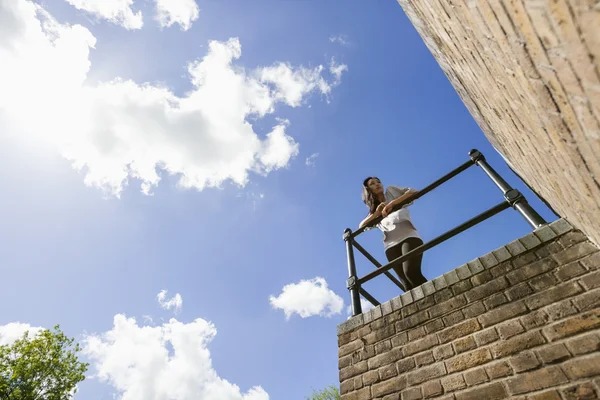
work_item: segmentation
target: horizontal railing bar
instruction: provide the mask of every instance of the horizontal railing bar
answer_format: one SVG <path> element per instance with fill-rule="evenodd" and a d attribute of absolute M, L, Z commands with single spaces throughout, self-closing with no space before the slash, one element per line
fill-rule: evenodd
<path fill-rule="evenodd" d="M 360 294 L 364 297 L 374 306 L 378 306 L 381 304 L 377 300 L 364 289 L 362 288 L 359 289 Z"/>
<path fill-rule="evenodd" d="M 424 188 L 415 194 L 406 199 L 394 207 L 394 211 L 401 209 L 405 205 L 410 203 L 423 196 L 449 180 L 456 176 L 475 164 L 475 161 L 471 159 L 448 173 Z M 380 222 L 384 217 L 379 217 L 374 220 L 368 224 L 357 230 L 352 233 L 352 237 L 356 237 L 365 231 L 369 227 L 374 226 Z"/>
<path fill-rule="evenodd" d="M 400 257 L 358 279 L 356 284 L 361 285 L 378 276 L 388 270 L 412 257 L 419 255 L 428 250 L 449 239 L 470 228 L 511 207 L 510 203 L 504 201 L 478 215 L 462 224 L 452 229 L 430 241 L 425 243 Z"/>
<path fill-rule="evenodd" d="M 370 261 L 379 269 L 382 265 L 359 244 L 354 240 L 353 239 L 352 243 L 356 249 L 360 252 Z M 389 272 L 387 270 L 384 274 L 395 284 L 401 289 L 405 292 L 406 290 L 403 284 Z"/>

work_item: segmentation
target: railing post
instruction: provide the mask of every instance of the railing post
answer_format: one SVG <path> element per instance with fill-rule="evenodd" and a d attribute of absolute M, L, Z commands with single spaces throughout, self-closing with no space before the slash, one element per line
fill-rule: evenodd
<path fill-rule="evenodd" d="M 352 315 L 355 316 L 361 314 L 362 312 L 360 300 L 360 285 L 357 281 L 357 274 L 352 241 L 354 240 L 352 236 L 352 230 L 348 228 L 344 232 L 343 238 L 346 243 L 347 257 L 349 277 L 347 281 L 347 287 L 350 292 L 352 308 Z"/>
<path fill-rule="evenodd" d="M 519 212 L 534 229 L 536 229 L 547 223 L 529 204 L 523 195 L 518 190 L 514 189 L 488 164 L 485 159 L 482 153 L 475 149 L 469 151 L 469 155 L 473 162 L 481 168 L 503 193 L 505 198 L 511 205 L 515 209 Z"/>

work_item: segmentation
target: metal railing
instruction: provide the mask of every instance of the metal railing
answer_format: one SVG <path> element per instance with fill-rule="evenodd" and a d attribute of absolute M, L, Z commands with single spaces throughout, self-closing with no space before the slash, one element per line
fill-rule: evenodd
<path fill-rule="evenodd" d="M 369 227 L 376 226 L 384 217 L 379 217 L 355 231 L 348 228 L 344 232 L 343 238 L 346 243 L 349 278 L 346 283 L 350 292 L 353 316 L 357 315 L 362 313 L 360 294 L 375 306 L 381 304 L 362 287 L 365 283 L 378 276 L 384 274 L 395 284 L 404 291 L 406 291 L 402 283 L 391 274 L 389 270 L 410 258 L 419 255 L 445 241 L 474 226 L 511 207 L 518 211 L 534 229 L 546 224 L 545 220 L 530 206 L 525 198 L 520 192 L 509 185 L 486 161 L 482 153 L 475 149 L 469 152 L 470 160 L 466 162 L 418 192 L 399 203 L 393 210 L 397 210 L 430 192 L 439 186 L 453 178 L 473 165 L 478 165 L 503 193 L 504 201 L 428 242 L 424 243 L 418 247 L 384 265 L 380 263 L 371 255 L 356 241 L 356 237 L 363 233 Z M 359 278 L 357 275 L 354 254 L 354 248 L 362 254 L 378 268 Z"/>

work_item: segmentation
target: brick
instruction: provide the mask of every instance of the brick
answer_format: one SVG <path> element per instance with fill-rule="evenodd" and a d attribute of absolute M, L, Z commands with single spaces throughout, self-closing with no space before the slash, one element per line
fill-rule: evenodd
<path fill-rule="evenodd" d="M 467 263 L 468 269 L 470 271 L 472 275 L 475 275 L 483 271 L 484 271 L 484 267 L 479 259 L 475 259 Z M 468 276 L 463 278 L 462 276 L 461 278 L 459 273 L 459 277 L 462 279 L 470 277 Z"/>
<path fill-rule="evenodd" d="M 388 380 L 375 384 L 371 386 L 371 392 L 372 398 L 383 396 L 391 393 L 398 392 L 406 388 L 407 384 L 406 382 L 406 378 L 402 376 L 398 376 Z"/>
<path fill-rule="evenodd" d="M 436 291 L 434 286 L 433 283 L 434 282 L 428 281 L 421 285 L 425 296 L 427 296 L 431 295 Z"/>
<path fill-rule="evenodd" d="M 566 248 L 570 247 L 578 243 L 583 242 L 587 240 L 586 236 L 581 232 L 579 231 L 571 231 L 559 239 L 559 242 Z"/>
<path fill-rule="evenodd" d="M 422 311 L 415 314 L 396 322 L 395 326 L 398 333 L 406 330 L 426 322 L 429 318 L 426 311 Z"/>
<path fill-rule="evenodd" d="M 395 326 L 394 324 L 390 324 L 388 325 L 383 327 L 373 332 L 375 336 L 375 342 L 378 342 L 383 340 L 389 338 L 395 334 Z"/>
<path fill-rule="evenodd" d="M 377 370 L 380 380 L 383 381 L 398 375 L 396 367 L 394 364 L 390 364 Z"/>
<path fill-rule="evenodd" d="M 446 359 L 454 355 L 455 354 L 451 343 L 446 344 L 438 346 L 433 349 L 433 353 L 434 359 L 438 361 Z"/>
<path fill-rule="evenodd" d="M 472 336 L 467 336 L 467 337 L 459 339 L 454 342 L 454 347 L 456 354 L 459 354 L 464 352 L 470 350 L 474 349 L 476 346 L 476 344 Z"/>
<path fill-rule="evenodd" d="M 384 353 L 368 359 L 368 369 L 370 370 L 377 369 L 381 367 L 392 363 L 402 358 L 402 354 L 401 349 L 395 348 L 385 353 Z"/>
<path fill-rule="evenodd" d="M 409 356 L 423 351 L 428 350 L 435 346 L 439 343 L 437 335 L 429 335 L 412 343 L 407 344 L 403 349 L 404 356 Z"/>
<path fill-rule="evenodd" d="M 359 339 L 355 340 L 340 347 L 339 346 L 338 353 L 338 357 L 342 357 L 352 353 L 364 347 L 364 342 Z"/>
<path fill-rule="evenodd" d="M 454 357 L 446 361 L 446 366 L 448 373 L 452 373 L 462 371 L 485 363 L 491 360 L 492 357 L 488 349 L 482 348 L 466 353 L 461 354 Z"/>
<path fill-rule="evenodd" d="M 499 335 L 494 327 L 492 327 L 479 332 L 478 332 L 473 335 L 475 341 L 478 346 L 482 346 L 493 342 L 499 339 Z"/>
<path fill-rule="evenodd" d="M 402 294 L 400 297 L 402 301 L 403 306 L 406 306 L 412 303 L 413 301 L 411 292 L 410 291 Z"/>
<path fill-rule="evenodd" d="M 527 283 L 523 283 L 516 286 L 514 286 L 510 288 L 505 292 L 507 297 L 511 301 L 517 300 L 525 297 L 533 293 L 533 291 L 529 286 Z"/>
<path fill-rule="evenodd" d="M 556 390 L 548 390 L 550 391 L 546 391 L 534 394 L 527 397 L 527 400 L 562 400 L 559 394 Z"/>
<path fill-rule="evenodd" d="M 421 287 L 419 286 L 418 286 L 411 290 L 413 299 L 415 302 L 425 297 L 424 293 Z"/>
<path fill-rule="evenodd" d="M 549 289 L 525 299 L 525 303 L 529 309 L 534 310 L 543 306 L 554 303 L 565 298 L 570 297 L 581 292 L 582 290 L 580 286 L 575 282 L 567 282 Z"/>
<path fill-rule="evenodd" d="M 452 326 L 464 320 L 464 317 L 461 310 L 458 310 L 447 315 L 442 318 L 443 322 L 445 326 Z"/>
<path fill-rule="evenodd" d="M 416 363 L 415 362 L 414 358 L 409 358 L 398 361 L 396 364 L 396 368 L 398 372 L 398 374 L 403 374 L 415 368 Z"/>
<path fill-rule="evenodd" d="M 571 379 L 580 379 L 600 375 L 600 353 L 596 353 L 591 355 L 584 358 L 578 358 L 568 361 L 563 364 L 563 369 L 567 375 Z"/>
<path fill-rule="evenodd" d="M 484 399 L 489 400 L 497 400 L 507 398 L 508 396 L 504 387 L 501 383 L 497 382 L 486 385 L 474 387 L 474 388 L 456 393 L 455 396 L 456 400 L 480 400 Z"/>
<path fill-rule="evenodd" d="M 448 286 L 452 285 L 458 282 L 459 280 L 459 278 L 456 271 L 455 270 L 451 270 L 443 275 Z"/>
<path fill-rule="evenodd" d="M 416 307 L 417 305 L 418 310 L 423 310 L 432 307 L 435 303 L 434 297 L 432 296 L 428 296 L 421 299 L 419 301 L 415 302 Z"/>
<path fill-rule="evenodd" d="M 392 337 L 391 340 L 392 347 L 400 347 L 408 343 L 408 339 L 407 332 L 402 332 Z"/>
<path fill-rule="evenodd" d="M 492 309 L 504 304 L 508 301 L 504 293 L 497 293 L 484 300 L 484 304 L 487 310 Z"/>
<path fill-rule="evenodd" d="M 529 250 L 534 248 L 538 246 L 542 243 L 533 233 L 529 233 L 521 238 L 519 238 L 519 240 L 523 245 L 525 248 Z"/>
<path fill-rule="evenodd" d="M 557 237 L 557 233 L 553 231 L 550 226 L 546 225 L 543 226 L 539 228 L 537 228 L 534 232 L 534 234 L 543 242 L 547 242 Z"/>
<path fill-rule="evenodd" d="M 578 337 L 569 339 L 566 343 L 566 346 L 572 355 L 579 355 L 586 354 L 597 351 L 600 351 L 600 339 L 595 332 Z"/>
<path fill-rule="evenodd" d="M 455 269 L 459 278 L 459 280 L 464 280 L 470 277 L 473 273 L 469 267 L 468 264 L 464 264 Z"/>
<path fill-rule="evenodd" d="M 594 309 L 600 308 L 600 289 L 596 289 L 584 294 L 577 297 L 572 300 L 577 309 L 582 312 Z"/>
<path fill-rule="evenodd" d="M 600 310 L 594 310 L 573 317 L 550 326 L 546 327 L 542 330 L 543 334 L 551 341 L 559 339 L 597 328 L 600 324 Z"/>
<path fill-rule="evenodd" d="M 499 262 L 496 258 L 493 253 L 489 253 L 485 255 L 479 258 L 479 259 L 484 267 L 484 268 L 488 269 L 493 267 L 499 263 Z"/>
<path fill-rule="evenodd" d="M 551 270 L 553 270 L 559 265 L 554 259 L 550 258 L 544 258 L 546 259 L 539 260 L 523 266 L 508 273 L 506 277 L 512 285 L 528 280 L 536 276 Z"/>
<path fill-rule="evenodd" d="M 392 307 L 391 301 L 389 301 L 382 304 L 381 305 L 382 315 L 385 316 L 391 314 L 393 310 Z"/>
<path fill-rule="evenodd" d="M 443 363 L 438 363 L 421 368 L 415 371 L 411 372 L 407 374 L 407 381 L 409 386 L 413 386 L 428 381 L 432 379 L 438 378 L 446 374 L 446 369 Z"/>
<path fill-rule="evenodd" d="M 494 279 L 505 275 L 512 270 L 513 270 L 513 266 L 511 262 L 507 261 L 505 261 L 490 269 L 489 271 Z"/>
<path fill-rule="evenodd" d="M 480 329 L 480 325 L 476 319 L 470 319 L 459 324 L 446 329 L 437 333 L 440 343 L 445 343 L 467 335 L 477 331 Z"/>
<path fill-rule="evenodd" d="M 479 301 L 474 303 L 473 303 L 462 309 L 463 314 L 466 320 L 467 319 L 473 318 L 482 314 L 485 313 L 486 310 L 483 304 L 483 302 Z"/>
<path fill-rule="evenodd" d="M 501 306 L 495 309 L 489 311 L 485 314 L 478 317 L 478 319 L 483 327 L 488 327 L 523 314 L 527 312 L 527 309 L 523 301 L 518 301 Z"/>
<path fill-rule="evenodd" d="M 424 326 L 421 326 L 409 331 L 408 332 L 408 338 L 409 342 L 422 338 L 426 336 L 426 332 Z"/>
<path fill-rule="evenodd" d="M 560 362 L 570 358 L 570 354 L 565 345 L 561 343 L 562 344 L 553 344 L 549 346 L 544 347 L 537 350 L 537 354 L 539 358 L 544 364 L 548 364 Z"/>
<path fill-rule="evenodd" d="M 409 388 L 401 393 L 401 399 L 404 400 L 419 400 L 423 398 L 419 387 L 415 388 Z"/>
<path fill-rule="evenodd" d="M 535 290 L 533 291 L 539 292 L 558 283 L 558 279 L 551 273 L 546 273 L 533 278 L 529 281 L 529 285 Z"/>
<path fill-rule="evenodd" d="M 364 314 L 360 314 L 360 315 L 352 317 L 337 326 L 337 334 L 340 335 L 351 331 L 363 325 L 364 318 Z"/>
<path fill-rule="evenodd" d="M 476 368 L 472 370 L 468 371 L 464 373 L 464 377 L 465 381 L 468 386 L 474 386 L 488 381 L 488 377 L 483 367 L 479 368 Z"/>
<path fill-rule="evenodd" d="M 494 279 L 494 277 L 491 273 L 490 271 L 485 270 L 480 273 L 475 275 L 471 277 L 470 281 L 473 285 L 474 286 L 479 286 L 484 284 Z"/>
<path fill-rule="evenodd" d="M 475 287 L 469 291 L 465 293 L 466 299 L 470 302 L 485 298 L 486 297 L 504 290 L 508 285 L 507 281 L 504 277 L 500 277 L 495 279 L 480 286 Z"/>
<path fill-rule="evenodd" d="M 438 304 L 456 297 L 449 288 L 444 288 L 446 289 L 439 290 L 434 293 L 434 299 L 436 303 L 437 304 Z"/>
<path fill-rule="evenodd" d="M 513 257 L 521 254 L 527 251 L 527 250 L 519 240 L 514 240 L 504 247 L 510 252 Z"/>
<path fill-rule="evenodd" d="M 388 351 L 392 349 L 391 341 L 389 340 L 385 340 L 383 341 L 378 343 L 374 345 L 375 354 L 379 355 Z"/>
<path fill-rule="evenodd" d="M 350 392 L 354 390 L 354 380 L 350 379 L 350 380 L 345 381 L 340 384 L 340 394 L 343 395 Z"/>
<path fill-rule="evenodd" d="M 521 323 L 522 323 L 526 330 L 530 330 L 544 325 L 548 322 L 549 318 L 548 314 L 543 310 L 538 310 L 531 312 L 520 318 Z"/>
<path fill-rule="evenodd" d="M 352 355 L 346 355 L 348 356 L 340 357 L 338 360 L 338 369 L 342 369 L 351 365 L 352 363 Z"/>
<path fill-rule="evenodd" d="M 553 256 L 556 261 L 562 265 L 563 265 L 581 258 L 594 252 L 598 252 L 598 249 L 588 241 L 586 241 L 574 245 Z"/>
<path fill-rule="evenodd" d="M 355 391 L 360 389 L 364 387 L 363 381 L 363 377 L 364 375 L 365 374 L 354 377 L 352 380 L 353 380 L 354 388 Z"/>
<path fill-rule="evenodd" d="M 513 369 L 516 373 L 520 373 L 526 371 L 536 368 L 541 364 L 533 352 L 523 352 L 510 358 L 509 362 Z"/>
<path fill-rule="evenodd" d="M 550 319 L 550 320 L 555 321 L 560 320 L 564 318 L 577 313 L 577 309 L 572 305 L 572 301 L 569 299 L 567 299 L 551 305 L 545 308 L 545 311 Z"/>
<path fill-rule="evenodd" d="M 403 306 L 402 307 L 402 302 L 400 297 L 396 297 L 391 300 L 392 309 L 393 311 L 397 311 L 401 309 Z"/>
<path fill-rule="evenodd" d="M 598 400 L 598 393 L 591 382 L 585 382 L 563 389 L 562 393 L 565 400 Z"/>
<path fill-rule="evenodd" d="M 348 332 L 337 336 L 339 337 L 338 338 L 338 348 L 348 343 L 353 340 L 351 337 L 351 332 Z"/>
<path fill-rule="evenodd" d="M 387 395 L 382 398 L 382 400 L 400 400 L 400 394 L 398 393 L 393 393 L 388 395 Z"/>
<path fill-rule="evenodd" d="M 588 274 L 580 279 L 580 282 L 585 289 L 589 290 L 600 287 L 600 270 Z"/>
<path fill-rule="evenodd" d="M 559 368 L 555 366 L 551 366 L 543 369 L 528 372 L 509 379 L 508 378 L 507 385 L 511 394 L 518 394 L 530 392 L 548 388 L 568 382 L 567 378 Z"/>
<path fill-rule="evenodd" d="M 354 365 L 345 368 L 339 371 L 339 381 L 341 382 L 354 377 L 367 371 L 368 369 L 367 361 L 361 361 Z"/>
<path fill-rule="evenodd" d="M 501 358 L 545 343 L 544 337 L 537 331 L 530 331 L 503 341 L 501 341 L 493 345 L 492 352 L 495 358 Z"/>
<path fill-rule="evenodd" d="M 366 346 L 362 349 L 355 352 L 351 354 L 352 360 L 352 364 L 358 363 L 359 361 L 366 360 L 376 355 L 375 354 L 374 346 L 370 345 Z"/>
<path fill-rule="evenodd" d="M 463 280 L 451 286 L 451 290 L 452 292 L 455 296 L 463 293 L 469 290 L 473 287 L 472 283 L 468 280 Z"/>
<path fill-rule="evenodd" d="M 443 393 L 443 390 L 441 384 L 439 380 L 433 380 L 435 381 L 430 381 L 426 383 L 422 386 L 422 389 L 423 397 L 426 398 L 434 397 Z"/>
<path fill-rule="evenodd" d="M 511 258 L 512 258 L 512 256 L 508 249 L 504 246 L 494 251 L 493 252 L 493 253 L 496 259 L 501 263 Z"/>
<path fill-rule="evenodd" d="M 370 387 L 366 387 L 357 391 L 351 392 L 347 394 L 341 396 L 341 400 L 370 400 L 371 396 Z"/>
<path fill-rule="evenodd" d="M 410 304 L 404 305 L 402 309 L 400 310 L 401 312 L 402 317 L 405 318 L 411 315 L 416 313 L 418 311 L 418 307 L 416 303 L 412 303 Z"/>
<path fill-rule="evenodd" d="M 462 374 L 457 374 L 447 377 L 441 378 L 441 383 L 443 387 L 445 392 L 447 393 L 465 388 L 466 384 Z"/>
<path fill-rule="evenodd" d="M 440 290 L 447 287 L 447 284 L 444 277 L 442 276 L 440 276 L 432 280 L 434 281 L 433 282 L 434 286 L 438 291 Z"/>
<path fill-rule="evenodd" d="M 508 376 L 512 374 L 512 369 L 508 363 L 504 361 L 499 362 L 484 366 L 488 376 L 493 380 L 503 377 Z"/>
<path fill-rule="evenodd" d="M 571 224 L 566 220 L 561 218 L 549 224 L 550 228 L 558 235 L 562 235 L 572 230 L 573 228 Z"/>
<path fill-rule="evenodd" d="M 448 300 L 437 304 L 429 309 L 429 314 L 431 318 L 435 318 L 439 316 L 444 315 L 448 313 L 456 310 L 466 305 L 466 299 L 462 296 L 458 296 Z"/>
<path fill-rule="evenodd" d="M 434 362 L 434 359 L 433 354 L 431 351 L 427 351 L 419 354 L 414 357 L 417 367 L 421 367 L 425 365 L 428 365 Z"/>
<path fill-rule="evenodd" d="M 559 267 L 555 272 L 556 277 L 561 281 L 567 281 L 573 278 L 582 275 L 587 271 L 583 267 L 579 262 L 573 262 Z"/>
<path fill-rule="evenodd" d="M 600 252 L 596 252 L 591 255 L 580 260 L 580 263 L 588 270 L 596 270 L 600 269 Z"/>
<path fill-rule="evenodd" d="M 519 320 L 513 320 L 506 322 L 499 325 L 496 328 L 501 338 L 504 340 L 508 339 L 512 337 L 525 331 Z"/>
<path fill-rule="evenodd" d="M 365 386 L 369 386 L 375 383 L 380 382 L 381 379 L 378 370 L 371 370 L 373 371 L 369 371 L 362 375 L 362 381 Z"/>
<path fill-rule="evenodd" d="M 436 319 L 432 321 L 423 326 L 428 334 L 430 334 L 436 332 L 443 329 L 444 325 L 441 319 Z"/>

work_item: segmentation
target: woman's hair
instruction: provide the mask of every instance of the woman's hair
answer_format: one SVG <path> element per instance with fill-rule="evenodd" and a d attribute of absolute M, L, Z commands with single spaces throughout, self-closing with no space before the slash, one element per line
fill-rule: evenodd
<path fill-rule="evenodd" d="M 371 191 L 368 186 L 369 180 L 374 179 L 380 180 L 376 177 L 368 177 L 363 181 L 362 198 L 363 202 L 366 204 L 369 209 L 369 211 L 372 215 L 375 212 L 378 206 L 381 202 Z"/>

